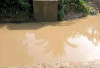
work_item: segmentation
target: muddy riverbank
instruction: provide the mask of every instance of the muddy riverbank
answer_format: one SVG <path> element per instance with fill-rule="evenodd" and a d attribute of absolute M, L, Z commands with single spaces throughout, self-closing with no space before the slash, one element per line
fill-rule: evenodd
<path fill-rule="evenodd" d="M 100 61 L 97 60 L 97 61 L 83 62 L 76 62 L 78 63 L 72 62 L 65 62 L 67 61 L 63 62 L 60 62 L 49 64 L 44 63 L 40 64 L 26 65 L 17 66 L 7 67 L 8 68 L 100 68 Z"/>

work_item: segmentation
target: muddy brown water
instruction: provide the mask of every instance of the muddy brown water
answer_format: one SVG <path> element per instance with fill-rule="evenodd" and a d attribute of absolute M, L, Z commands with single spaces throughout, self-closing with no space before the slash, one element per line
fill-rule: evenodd
<path fill-rule="evenodd" d="M 23 65 L 28 65 L 42 63 L 51 63 L 61 61 L 73 61 L 71 62 L 85 61 L 100 60 L 100 15 L 96 15 L 94 16 L 90 16 L 83 18 L 75 20 L 64 21 L 60 22 L 43 22 L 33 23 L 15 24 L 0 24 L 0 67 L 14 66 Z"/>

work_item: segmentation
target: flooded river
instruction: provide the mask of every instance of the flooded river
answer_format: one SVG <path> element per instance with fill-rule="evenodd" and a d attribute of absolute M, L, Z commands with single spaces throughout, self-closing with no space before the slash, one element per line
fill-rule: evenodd
<path fill-rule="evenodd" d="M 13 66 L 24 65 L 28 65 L 42 63 L 49 63 L 61 61 L 77 62 L 86 61 L 100 60 L 100 15 L 95 15 L 97 16 L 90 16 L 83 18 L 75 20 L 64 21 L 60 22 L 40 22 L 34 23 L 36 22 L 30 23 L 12 24 L 0 24 L 0 67 Z"/>

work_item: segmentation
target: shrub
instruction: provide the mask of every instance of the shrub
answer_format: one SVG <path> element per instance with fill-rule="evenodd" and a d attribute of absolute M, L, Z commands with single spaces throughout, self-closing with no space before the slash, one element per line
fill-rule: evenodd
<path fill-rule="evenodd" d="M 0 0 L 0 16 L 3 17 L 10 17 L 23 18 L 27 17 L 30 5 L 31 4 L 29 4 L 23 0 Z"/>
<path fill-rule="evenodd" d="M 58 9 L 58 18 L 57 19 L 61 21 L 64 20 L 64 16 L 65 12 L 64 13 L 65 7 L 65 2 L 64 1 L 66 0 L 59 0 Z"/>
<path fill-rule="evenodd" d="M 81 12 L 87 14 L 85 15 L 90 14 L 92 14 L 96 11 L 91 7 L 86 4 L 90 1 L 88 0 L 59 0 L 58 11 L 58 20 L 61 20 L 59 21 L 64 20 L 64 16 L 66 11 L 71 10 L 69 11 L 74 11 L 70 8 L 72 7 L 76 8 L 75 9 L 74 13 L 75 11 L 79 13 Z"/>

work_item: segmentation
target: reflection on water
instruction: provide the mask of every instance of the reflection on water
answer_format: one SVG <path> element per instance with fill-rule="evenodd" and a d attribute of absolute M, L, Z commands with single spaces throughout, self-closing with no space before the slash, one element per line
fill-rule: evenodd
<path fill-rule="evenodd" d="M 28 50 L 28 54 L 31 58 L 32 57 L 36 58 L 34 59 L 34 63 L 35 62 L 41 63 L 39 62 L 44 61 L 46 60 L 43 60 L 49 58 L 51 54 L 50 53 L 46 54 L 42 53 L 44 52 L 44 47 L 47 46 L 48 42 L 49 41 L 45 41 L 42 39 L 37 39 L 34 33 L 26 33 L 25 35 L 25 39 L 23 40 L 23 44 L 25 47 L 26 45 Z M 48 61 L 49 61 L 49 60 L 48 59 Z"/>
<path fill-rule="evenodd" d="M 52 24 L 46 22 L 45 24 L 43 21 L 42 25 L 38 23 L 22 24 L 0 24 L 0 65 L 1 67 L 10 66 L 22 65 L 40 63 L 47 63 L 66 60 L 71 61 L 81 61 L 86 60 L 84 61 L 93 60 L 100 60 L 100 29 L 99 25 L 100 19 L 100 15 L 96 15 L 98 16 L 89 16 L 89 17 L 73 21 L 68 21 L 61 22 L 57 24 L 51 23 Z M 69 23 L 71 23 L 74 22 L 74 23 L 69 25 Z"/>
<path fill-rule="evenodd" d="M 94 42 L 90 41 L 87 37 L 83 35 L 81 35 L 77 36 L 73 37 L 75 38 L 71 37 L 67 39 L 70 43 L 71 43 L 75 45 L 77 45 L 78 49 L 69 48 L 67 45 L 65 49 L 66 51 L 66 53 L 68 49 L 70 52 L 68 52 L 68 54 L 72 56 L 71 58 L 74 58 L 74 60 L 79 60 L 77 61 L 82 60 L 89 60 L 87 61 L 92 60 L 96 60 L 100 59 L 100 43 L 99 41 L 97 45 L 99 46 L 95 46 Z M 76 59 L 77 58 L 79 59 Z"/>

